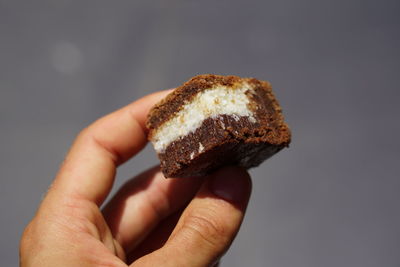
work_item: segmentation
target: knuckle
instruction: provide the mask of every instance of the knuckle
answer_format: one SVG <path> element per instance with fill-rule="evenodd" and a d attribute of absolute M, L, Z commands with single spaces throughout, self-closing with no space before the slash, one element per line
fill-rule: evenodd
<path fill-rule="evenodd" d="M 216 216 L 208 216 L 195 214 L 191 214 L 185 218 L 184 225 L 191 235 L 190 238 L 198 239 L 202 242 L 207 244 L 214 248 L 219 248 L 225 246 L 229 238 L 229 234 L 224 223 L 220 220 L 216 219 Z"/>
<path fill-rule="evenodd" d="M 81 129 L 81 130 L 76 137 L 77 139 L 81 139 L 87 137 L 90 133 L 90 126 L 86 126 L 85 128 Z"/>
<path fill-rule="evenodd" d="M 34 243 L 36 242 L 33 241 L 34 237 L 34 223 L 31 221 L 25 228 L 21 237 L 19 246 L 20 252 L 21 254 L 30 250 L 33 245 L 34 247 Z"/>
<path fill-rule="evenodd" d="M 91 134 L 90 125 L 82 129 L 75 135 L 74 139 L 73 144 L 80 143 L 84 142 L 82 143 L 89 142 L 87 141 L 91 138 Z M 68 154 L 67 155 L 68 157 Z"/>
<path fill-rule="evenodd" d="M 93 141 L 93 124 L 91 124 L 82 129 L 81 130 L 76 136 L 75 138 L 75 142 L 81 142 L 85 143 Z"/>
<path fill-rule="evenodd" d="M 29 237 L 28 230 L 29 225 L 25 228 L 20 241 L 20 251 L 24 251 L 28 246 Z"/>

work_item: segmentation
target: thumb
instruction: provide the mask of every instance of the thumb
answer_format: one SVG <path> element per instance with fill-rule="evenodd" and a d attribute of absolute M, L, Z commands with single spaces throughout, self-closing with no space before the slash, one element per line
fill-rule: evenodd
<path fill-rule="evenodd" d="M 166 266 L 211 266 L 217 262 L 230 246 L 239 229 L 245 213 L 251 190 L 251 182 L 250 177 L 246 171 L 237 167 L 227 167 L 216 172 L 207 179 L 197 194 L 184 211 L 169 239 L 163 247 L 144 257 L 135 262 L 132 266 Z"/>

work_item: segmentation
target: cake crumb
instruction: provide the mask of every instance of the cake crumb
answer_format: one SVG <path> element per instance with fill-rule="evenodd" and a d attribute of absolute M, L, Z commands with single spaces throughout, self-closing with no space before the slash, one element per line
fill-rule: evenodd
<path fill-rule="evenodd" d="M 201 142 L 200 144 L 199 142 L 199 152 L 197 153 L 200 153 L 204 151 L 204 147 Z"/>
<path fill-rule="evenodd" d="M 220 120 L 219 119 L 220 125 L 222 128 L 223 129 L 227 128 L 226 127 L 223 121 L 223 120 L 222 116 Z"/>

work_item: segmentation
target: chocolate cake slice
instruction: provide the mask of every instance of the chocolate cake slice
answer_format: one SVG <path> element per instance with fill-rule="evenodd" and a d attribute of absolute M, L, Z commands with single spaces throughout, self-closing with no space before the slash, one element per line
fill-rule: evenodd
<path fill-rule="evenodd" d="M 177 88 L 158 104 L 153 107 L 148 116 L 149 139 L 153 144 L 161 163 L 161 169 L 166 177 L 184 177 L 205 175 L 224 165 L 237 165 L 247 168 L 257 166 L 271 156 L 290 144 L 290 130 L 284 121 L 280 106 L 273 94 L 269 83 L 252 78 L 242 78 L 235 76 L 222 76 L 209 74 L 196 76 Z"/>

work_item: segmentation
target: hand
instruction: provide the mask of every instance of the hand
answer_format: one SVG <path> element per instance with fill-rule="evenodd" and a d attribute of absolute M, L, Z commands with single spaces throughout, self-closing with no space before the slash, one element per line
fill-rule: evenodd
<path fill-rule="evenodd" d="M 158 167 L 149 170 L 126 183 L 102 211 L 100 207 L 110 191 L 115 177 L 117 166 L 128 160 L 146 145 L 146 129 L 144 125 L 148 111 L 153 105 L 169 92 L 164 91 L 147 96 L 98 120 L 81 132 L 76 139 L 52 185 L 49 189 L 35 216 L 25 229 L 20 246 L 20 266 L 128 266 L 209 266 L 215 265 L 229 247 L 239 228 L 247 205 L 251 189 L 251 182 L 247 172 L 239 168 L 233 167 L 222 169 L 207 177 L 180 179 L 165 179 Z"/>

